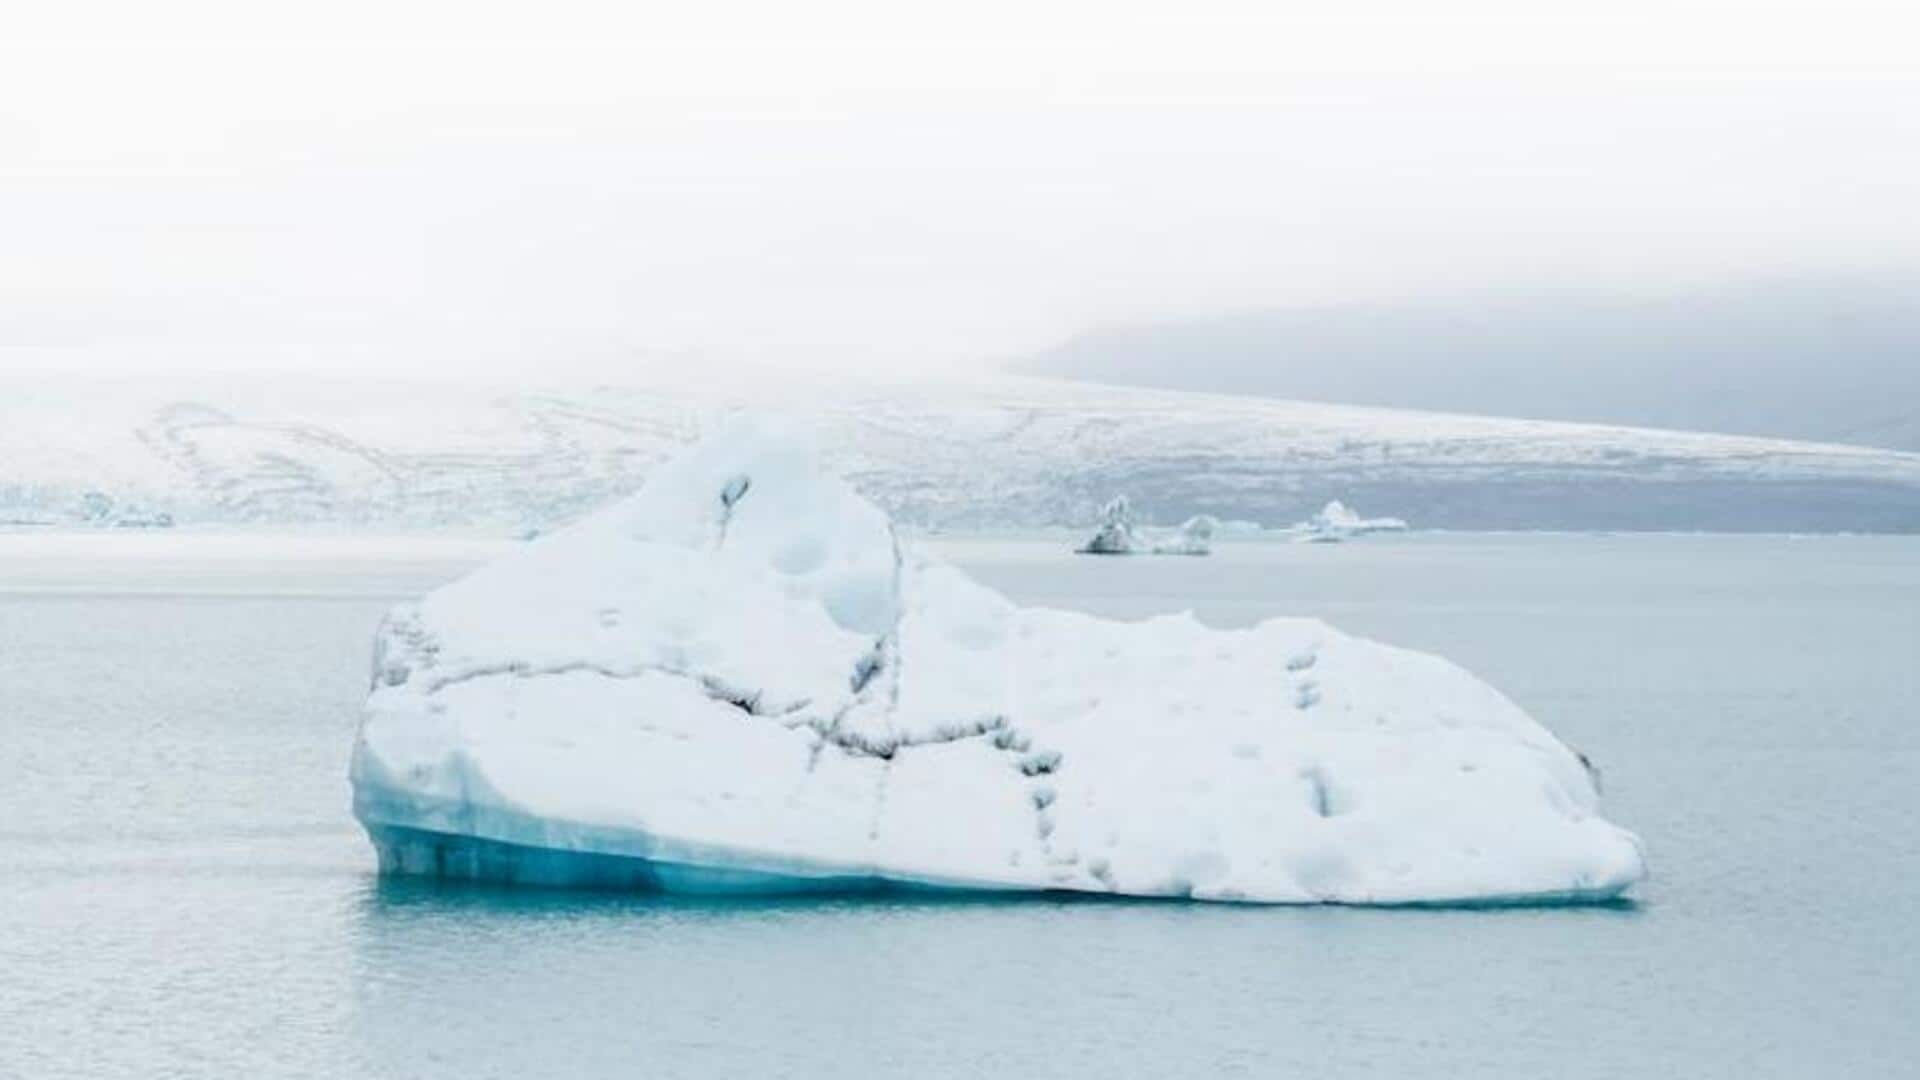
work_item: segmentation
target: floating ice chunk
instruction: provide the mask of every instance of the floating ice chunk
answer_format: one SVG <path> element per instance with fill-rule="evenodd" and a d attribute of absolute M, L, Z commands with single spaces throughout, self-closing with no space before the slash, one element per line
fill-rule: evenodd
<path fill-rule="evenodd" d="M 1190 518 L 1175 530 L 1151 529 L 1134 523 L 1130 501 L 1121 494 L 1109 501 L 1102 509 L 1102 523 L 1094 535 L 1076 551 L 1081 554 L 1110 555 L 1150 554 L 1171 555 L 1207 555 L 1210 551 L 1212 537 L 1219 523 L 1212 516 L 1200 515 Z"/>
<path fill-rule="evenodd" d="M 1167 536 L 1154 538 L 1152 546 L 1153 551 L 1158 554 L 1205 555 L 1210 553 L 1212 539 L 1218 522 L 1209 515 L 1199 515 L 1189 519 Z"/>
<path fill-rule="evenodd" d="M 1125 495 L 1117 495 L 1102 508 L 1102 522 L 1098 530 L 1078 551 L 1083 554 L 1116 555 L 1134 553 L 1142 547 L 1133 522 L 1130 503 Z"/>
<path fill-rule="evenodd" d="M 1364 518 L 1340 501 L 1332 500 L 1313 516 L 1290 530 L 1299 541 L 1318 543 L 1337 542 L 1369 533 L 1407 530 L 1408 526 L 1405 520 L 1393 517 Z"/>
<path fill-rule="evenodd" d="M 1128 623 L 1015 605 L 952 568 L 902 550 L 885 517 L 819 468 L 808 441 L 790 434 L 739 427 L 662 466 L 639 494 L 574 527 L 538 539 L 388 617 L 377 637 L 373 683 L 352 764 L 356 808 L 386 872 L 719 893 L 898 887 L 1079 891 L 1273 902 L 1367 903 L 1594 900 L 1616 896 L 1644 873 L 1637 839 L 1597 816 L 1597 789 L 1582 760 L 1497 692 L 1445 661 L 1348 637 L 1313 619 L 1273 619 L 1247 630 L 1217 631 L 1181 615 Z"/>

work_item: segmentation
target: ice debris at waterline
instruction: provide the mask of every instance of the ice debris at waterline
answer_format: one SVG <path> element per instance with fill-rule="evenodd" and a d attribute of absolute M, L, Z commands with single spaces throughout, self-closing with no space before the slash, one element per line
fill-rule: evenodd
<path fill-rule="evenodd" d="M 353 758 L 354 803 L 387 872 L 721 893 L 915 886 L 994 890 L 1057 890 L 1246 901 L 1367 903 L 1597 900 L 1614 897 L 1644 875 L 1638 840 L 1598 816 L 1596 787 L 1581 759 L 1497 692 L 1446 661 L 1349 637 L 1314 619 L 1277 618 L 1246 630 L 1211 630 L 1184 614 L 1128 623 L 1015 605 L 951 567 L 902 548 L 887 518 L 838 480 L 821 474 L 806 439 L 737 427 L 658 468 L 640 493 L 575 526 L 543 537 L 389 615 L 377 637 L 371 693 Z"/>
<path fill-rule="evenodd" d="M 1150 530 L 1133 522 L 1130 501 L 1121 494 L 1109 501 L 1102 509 L 1102 524 L 1093 536 L 1075 551 L 1080 554 L 1107 555 L 1151 554 L 1174 555 L 1205 555 L 1210 553 L 1212 537 L 1218 523 L 1212 516 L 1201 515 L 1190 518 L 1171 533 Z"/>

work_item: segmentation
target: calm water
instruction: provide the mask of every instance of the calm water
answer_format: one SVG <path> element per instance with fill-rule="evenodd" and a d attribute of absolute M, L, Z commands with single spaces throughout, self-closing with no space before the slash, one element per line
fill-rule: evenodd
<path fill-rule="evenodd" d="M 942 542 L 939 547 L 1018 599 L 1130 617 L 1186 607 L 1223 626 L 1271 613 L 1318 613 L 1346 629 L 1449 655 L 1500 686 L 1604 767 L 1609 815 L 1648 839 L 1655 875 L 1634 906 L 1604 909 L 1400 912 L 1061 901 L 697 902 L 381 882 L 348 813 L 344 770 L 374 621 L 384 606 L 458 569 L 456 558 L 309 558 L 114 558 L 111 550 L 0 549 L 0 1076 L 752 1077 L 1527 1076 L 1846 1077 L 1914 1075 L 1920 1043 L 1920 538 L 1414 536 L 1338 546 L 1232 545 L 1208 559 L 1077 560 L 1041 543 Z"/>

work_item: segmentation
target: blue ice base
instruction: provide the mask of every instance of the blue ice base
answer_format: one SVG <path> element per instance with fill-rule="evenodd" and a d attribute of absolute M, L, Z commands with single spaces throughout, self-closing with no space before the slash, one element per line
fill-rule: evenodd
<path fill-rule="evenodd" d="M 1117 894 L 1073 891 L 979 879 L 916 874 L 796 858 L 780 854 L 666 839 L 633 826 L 590 825 L 531 815 L 491 798 L 427 796 L 393 785 L 373 761 L 356 760 L 354 810 L 376 850 L 381 873 L 503 884 L 655 892 L 709 897 L 895 893 L 989 896 L 1046 895 L 1117 899 Z M 1518 894 L 1384 901 L 1359 898 L 1286 901 L 1292 903 L 1390 907 L 1465 908 L 1633 905 L 1622 897 L 1623 885 Z M 1191 894 L 1169 891 L 1157 899 L 1189 899 Z M 480 781 L 467 777 L 470 790 Z"/>
<path fill-rule="evenodd" d="M 945 891 L 938 886 L 913 884 L 865 875 L 799 875 L 740 868 L 708 866 L 636 856 L 544 848 L 394 825 L 366 824 L 382 874 L 420 876 L 503 884 L 655 892 L 705 896 L 869 893 L 891 890 Z"/>
<path fill-rule="evenodd" d="M 588 824 L 529 814 L 497 796 L 476 772 L 463 775 L 461 797 L 423 794 L 396 782 L 374 757 L 357 748 L 353 767 L 354 811 L 375 849 L 383 875 L 431 877 L 503 884 L 657 892 L 702 896 L 736 896 L 894 892 L 999 894 L 1032 891 L 996 882 L 904 873 L 881 875 L 871 866 L 840 864 L 718 845 L 663 838 L 635 825 Z"/>
<path fill-rule="evenodd" d="M 704 865 L 636 856 L 546 848 L 402 826 L 371 824 L 365 826 L 377 853 L 380 872 L 385 875 L 429 877 L 496 884 L 659 893 L 707 897 L 821 895 L 900 894 L 991 897 L 1033 895 L 1031 890 L 932 883 L 856 874 L 812 875 Z M 1325 906 L 1455 910 L 1591 906 L 1633 910 L 1639 906 L 1616 890 L 1570 891 L 1446 900 L 1332 904 Z M 1169 898 L 1040 890 L 1052 898 L 1162 902 Z"/>

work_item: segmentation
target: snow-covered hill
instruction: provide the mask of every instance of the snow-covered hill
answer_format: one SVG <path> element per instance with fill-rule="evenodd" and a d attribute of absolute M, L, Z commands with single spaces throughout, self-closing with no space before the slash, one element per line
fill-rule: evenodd
<path fill-rule="evenodd" d="M 685 377 L 620 387 L 520 388 L 343 380 L 0 380 L 0 520 L 49 523 L 150 521 L 162 512 L 182 524 L 335 524 L 410 527 L 546 528 L 638 486 L 652 464 L 735 408 L 776 409 L 813 417 L 830 462 L 901 521 L 932 527 L 1086 524 L 1110 496 L 1125 492 L 1149 519 L 1168 523 L 1198 512 L 1277 525 L 1298 520 L 1332 498 L 1346 499 L 1425 527 L 1920 531 L 1920 454 L 1766 439 L 1348 407 L 1004 377 L 937 383 L 712 379 L 692 386 Z"/>
<path fill-rule="evenodd" d="M 1697 429 L 1920 452 L 1920 273 L 1891 272 L 1792 276 L 1695 288 L 1649 286 L 1642 292 L 1595 289 L 1436 296 L 1361 304 L 1282 308 L 1095 328 L 1018 364 L 1023 373 L 1113 384 L 1431 410 L 1462 410 L 1586 422 Z"/>

